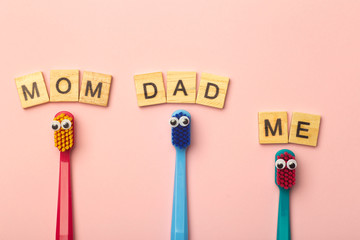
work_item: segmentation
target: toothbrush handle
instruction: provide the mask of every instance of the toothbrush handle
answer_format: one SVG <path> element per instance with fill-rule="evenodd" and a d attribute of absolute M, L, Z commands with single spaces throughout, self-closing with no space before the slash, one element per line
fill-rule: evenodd
<path fill-rule="evenodd" d="M 71 188 L 70 169 L 70 151 L 66 151 L 64 152 L 60 152 L 60 164 L 59 183 L 58 204 L 57 215 L 56 236 L 56 240 L 73 240 L 73 235 L 72 212 Z"/>
<path fill-rule="evenodd" d="M 290 226 L 289 205 L 289 190 L 287 190 L 280 188 L 279 206 L 278 213 L 277 237 L 277 240 L 290 240 L 291 238 Z"/>
<path fill-rule="evenodd" d="M 176 156 L 175 177 L 174 184 L 173 207 L 172 214 L 171 235 L 171 240 L 188 240 L 188 221 L 187 198 L 186 173 L 186 149 L 176 148 Z"/>

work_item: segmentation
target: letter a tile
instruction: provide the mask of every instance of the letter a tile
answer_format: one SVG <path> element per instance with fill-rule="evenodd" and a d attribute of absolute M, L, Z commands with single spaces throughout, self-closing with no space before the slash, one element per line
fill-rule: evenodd
<path fill-rule="evenodd" d="M 171 71 L 167 72 L 167 102 L 170 103 L 195 103 L 196 101 L 196 72 L 184 72 Z"/>

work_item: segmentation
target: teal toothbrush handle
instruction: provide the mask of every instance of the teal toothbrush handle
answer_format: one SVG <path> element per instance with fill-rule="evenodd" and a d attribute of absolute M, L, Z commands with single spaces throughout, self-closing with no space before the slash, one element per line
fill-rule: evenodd
<path fill-rule="evenodd" d="M 277 240 L 290 240 L 291 238 L 290 225 L 289 202 L 289 193 L 290 191 L 285 189 L 279 188 L 280 190 L 279 204 L 278 215 L 277 236 Z"/>
<path fill-rule="evenodd" d="M 171 240 L 188 240 L 188 221 L 187 198 L 186 173 L 186 149 L 181 149 L 176 147 L 176 155 L 175 178 L 174 182 L 173 205 L 172 213 L 171 236 Z"/>

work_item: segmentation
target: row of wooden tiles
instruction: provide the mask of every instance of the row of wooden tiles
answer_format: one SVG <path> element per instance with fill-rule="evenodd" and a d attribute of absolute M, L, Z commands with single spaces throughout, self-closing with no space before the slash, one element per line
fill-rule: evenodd
<path fill-rule="evenodd" d="M 15 81 L 20 99 L 23 108 L 26 108 L 49 102 L 78 102 L 103 106 L 107 106 L 108 102 L 112 77 L 111 75 L 86 71 L 83 72 L 81 88 L 79 93 L 79 70 L 50 70 L 50 99 L 48 93 L 42 72 L 37 72 L 16 78 Z"/>
<path fill-rule="evenodd" d="M 199 89 L 196 95 L 197 72 L 175 71 L 168 71 L 166 75 L 167 90 L 165 91 L 163 76 L 162 72 L 158 72 L 136 75 L 134 76 L 138 105 L 141 106 L 146 106 L 165 103 L 194 103 L 217 108 L 223 108 L 225 101 L 229 82 L 229 78 L 208 73 L 202 73 L 201 75 Z"/>
<path fill-rule="evenodd" d="M 103 106 L 107 106 L 109 97 L 112 77 L 111 75 L 86 71 L 83 72 L 80 93 L 79 92 L 79 70 L 50 70 L 50 99 L 46 86 L 42 72 L 38 72 L 19 77 L 15 79 L 16 84 L 22 107 L 26 108 L 50 102 L 79 102 Z M 135 75 L 134 79 L 138 104 L 140 106 L 146 106 L 164 103 L 193 103 L 200 104 L 217 108 L 223 108 L 225 102 L 229 80 L 229 78 L 207 73 L 202 73 L 198 93 L 196 96 L 197 72 L 181 72 L 169 71 L 167 74 L 167 95 L 165 91 L 162 71 L 158 72 Z"/>
<path fill-rule="evenodd" d="M 259 143 L 262 144 L 288 143 L 292 143 L 312 146 L 317 146 L 320 124 L 321 116 L 319 115 L 295 112 L 292 114 L 292 118 L 290 126 L 290 132 L 288 135 L 288 116 L 287 112 L 259 112 L 258 118 L 259 136 Z"/>

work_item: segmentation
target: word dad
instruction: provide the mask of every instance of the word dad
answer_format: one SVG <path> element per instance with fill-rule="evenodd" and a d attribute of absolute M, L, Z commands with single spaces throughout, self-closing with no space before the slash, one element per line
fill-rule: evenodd
<path fill-rule="evenodd" d="M 138 105 L 141 106 L 145 106 L 166 103 L 194 103 L 222 109 L 224 106 L 229 80 L 229 78 L 206 73 L 202 73 L 198 93 L 196 98 L 196 72 L 181 72 L 169 71 L 167 74 L 167 94 L 165 94 L 163 78 L 162 72 L 158 72 L 136 75 L 134 76 Z"/>
<path fill-rule="evenodd" d="M 83 72 L 81 88 L 79 98 L 79 70 L 50 70 L 50 100 L 49 98 L 42 72 L 38 72 L 19 77 L 15 79 L 16 84 L 21 103 L 23 108 L 27 108 L 49 102 L 79 102 L 103 106 L 107 106 L 109 97 L 112 76 L 110 75 L 85 71 Z"/>
<path fill-rule="evenodd" d="M 319 133 L 320 121 L 321 116 L 303 113 L 294 112 L 292 115 L 292 119 L 290 127 L 290 133 L 288 138 L 288 119 L 287 112 L 259 112 L 258 120 L 259 132 L 259 140 L 260 144 L 285 143 L 293 143 L 312 146 L 317 146 L 318 134 Z"/>

